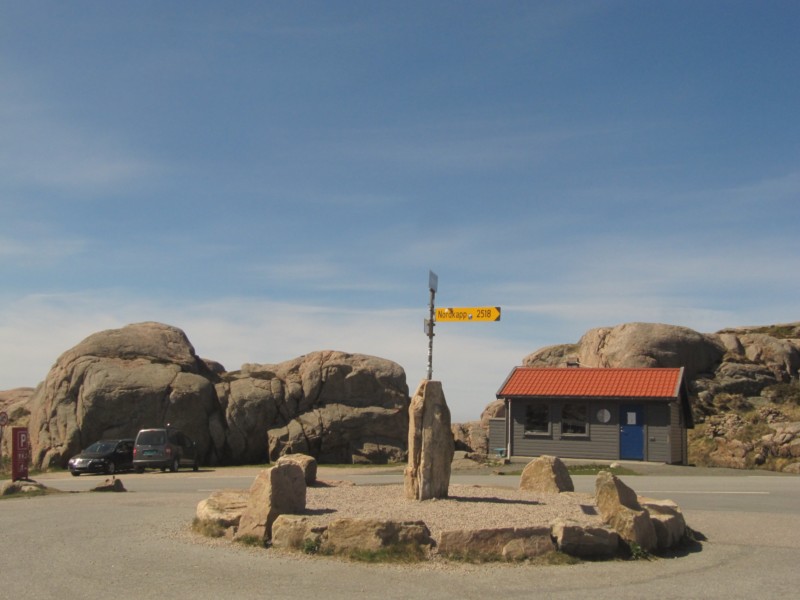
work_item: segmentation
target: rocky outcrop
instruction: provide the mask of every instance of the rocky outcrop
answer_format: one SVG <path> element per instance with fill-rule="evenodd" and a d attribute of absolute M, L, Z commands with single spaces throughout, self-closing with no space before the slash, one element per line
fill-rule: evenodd
<path fill-rule="evenodd" d="M 29 425 L 34 467 L 66 466 L 67 459 L 98 439 L 132 437 L 141 429 L 169 424 L 184 431 L 196 444 L 201 464 L 236 463 L 257 464 L 276 460 L 285 454 L 306 454 L 322 462 L 386 462 L 406 459 L 408 393 L 403 369 L 393 362 L 374 357 L 331 351 L 317 352 L 274 365 L 245 365 L 242 370 L 227 373 L 219 363 L 199 358 L 183 331 L 165 324 L 148 322 L 93 334 L 60 356 L 42 384 L 27 394 L 14 390 L 0 393 L 3 406 L 12 411 L 12 425 Z"/>
<path fill-rule="evenodd" d="M 523 366 L 566 366 L 570 362 L 576 362 L 585 367 L 614 367 L 623 368 L 652 367 L 684 367 L 687 377 L 692 378 L 698 374 L 710 371 L 718 364 L 726 351 L 717 336 L 702 334 L 685 327 L 654 323 L 628 323 L 609 328 L 605 327 L 591 329 L 584 334 L 577 345 L 561 346 L 561 352 L 556 352 L 553 347 L 529 355 L 523 359 Z"/>
<path fill-rule="evenodd" d="M 543 348 L 523 358 L 524 366 L 543 367 L 684 367 L 696 428 L 689 431 L 689 460 L 694 464 L 740 468 L 762 467 L 777 470 L 800 471 L 800 466 L 794 466 L 797 449 L 791 446 L 792 440 L 785 436 L 768 437 L 767 425 L 775 422 L 793 423 L 800 413 L 800 322 L 786 324 L 725 329 L 708 335 L 683 327 L 654 323 L 631 323 L 588 330 L 576 344 L 565 344 Z M 459 449 L 475 452 L 477 446 L 470 447 L 470 439 L 481 439 L 481 429 L 470 428 L 469 435 L 459 437 Z M 490 412 L 501 417 L 502 403 L 495 401 L 487 406 L 484 415 Z M 480 427 L 488 438 L 488 419 Z M 783 403 L 788 407 L 785 415 L 779 408 Z"/>
<path fill-rule="evenodd" d="M 30 411 L 29 405 L 34 393 L 34 388 L 24 387 L 4 391 L 0 391 L 0 412 L 5 412 L 8 418 L 7 428 L 24 426 L 28 426 Z M 11 456 L 12 450 L 11 434 L 3 435 L 0 450 L 0 456 Z"/>
<path fill-rule="evenodd" d="M 487 432 L 489 428 L 484 426 L 478 421 L 450 425 L 454 441 L 456 451 L 464 451 L 483 455 L 487 455 L 489 452 Z"/>
<path fill-rule="evenodd" d="M 300 514 L 306 509 L 306 487 L 304 473 L 298 465 L 290 462 L 261 471 L 250 488 L 247 504 L 240 518 L 234 539 L 247 539 L 251 538 L 263 541 L 270 540 L 272 533 L 272 525 L 280 514 Z"/>
<path fill-rule="evenodd" d="M 566 466 L 561 459 L 551 456 L 543 455 L 531 461 L 524 468 L 520 478 L 519 489 L 542 493 L 551 493 L 574 492 L 574 484 Z"/>
<path fill-rule="evenodd" d="M 437 498 L 446 498 L 448 494 L 452 462 L 454 453 L 454 442 L 451 429 L 450 414 L 442 389 L 441 382 L 426 380 L 421 382 L 411 402 L 409 414 L 408 453 L 408 464 L 404 471 L 404 486 L 406 499 L 427 500 Z"/>
<path fill-rule="evenodd" d="M 224 409 L 228 431 L 227 441 L 231 454 L 244 462 L 275 461 L 285 454 L 309 454 L 322 463 L 397 462 L 405 460 L 408 420 L 408 390 L 403 369 L 391 361 L 370 356 L 333 351 L 319 351 L 276 365 L 244 365 L 240 371 L 224 374 L 216 390 Z"/>
<path fill-rule="evenodd" d="M 98 439 L 109 438 L 134 437 L 140 428 L 163 426 L 168 423 L 183 430 L 195 441 L 203 463 L 222 447 L 224 437 L 212 440 L 209 423 L 216 422 L 219 430 L 224 431 L 223 416 L 216 402 L 211 376 L 183 332 L 176 328 L 157 323 L 141 323 L 94 334 L 60 356 L 31 400 L 30 428 L 33 464 L 40 467 L 64 466 L 68 458 Z"/>

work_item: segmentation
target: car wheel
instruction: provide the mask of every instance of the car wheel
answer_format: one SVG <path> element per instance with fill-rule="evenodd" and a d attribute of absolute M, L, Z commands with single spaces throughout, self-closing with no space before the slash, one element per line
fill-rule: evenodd
<path fill-rule="evenodd" d="M 107 465 L 105 470 L 107 474 L 111 475 L 115 473 L 115 463 L 110 461 Z"/>
<path fill-rule="evenodd" d="M 199 466 L 197 462 L 195 461 L 193 465 L 193 471 L 197 472 L 199 468 Z"/>
<path fill-rule="evenodd" d="M 179 460 L 176 456 L 176 458 L 174 458 L 171 466 L 170 469 L 171 472 L 177 472 L 179 468 Z"/>
<path fill-rule="evenodd" d="M 144 468 L 142 467 L 136 467 L 135 470 L 136 473 L 141 474 L 144 472 Z"/>
<path fill-rule="evenodd" d="M 76 477 L 80 475 L 80 473 L 76 471 L 71 471 L 71 475 Z"/>

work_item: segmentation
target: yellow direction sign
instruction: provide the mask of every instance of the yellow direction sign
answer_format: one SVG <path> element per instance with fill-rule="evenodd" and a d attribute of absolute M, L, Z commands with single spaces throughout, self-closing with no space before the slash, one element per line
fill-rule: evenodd
<path fill-rule="evenodd" d="M 437 322 L 452 321 L 499 321 L 501 316 L 501 311 L 500 307 L 460 307 L 458 308 L 437 308 L 435 316 Z"/>

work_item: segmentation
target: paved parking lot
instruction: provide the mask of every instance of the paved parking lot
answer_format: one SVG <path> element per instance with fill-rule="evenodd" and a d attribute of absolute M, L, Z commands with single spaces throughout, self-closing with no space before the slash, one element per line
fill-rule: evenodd
<path fill-rule="evenodd" d="M 682 557 L 650 561 L 586 563 L 574 566 L 540 567 L 525 565 L 428 565 L 408 566 L 356 564 L 335 559 L 279 556 L 269 551 L 232 545 L 218 546 L 195 538 L 187 531 L 197 503 L 217 488 L 248 488 L 258 468 L 120 475 L 128 493 L 71 493 L 44 497 L 0 501 L 0 562 L 3 598 L 105 598 L 110 595 L 143 598 L 207 598 L 294 598 L 324 594 L 326 598 L 485 598 L 489 597 L 596 598 L 746 598 L 796 594 L 800 580 L 796 566 L 800 539 L 800 477 L 740 472 L 702 474 L 659 471 L 655 474 L 624 478 L 637 492 L 656 497 L 670 497 L 682 505 L 688 524 L 708 537 L 702 550 Z M 352 479 L 358 484 L 388 482 L 402 476 L 398 471 L 320 468 L 320 478 Z M 39 477 L 43 484 L 65 490 L 87 490 L 104 478 L 51 474 Z M 452 482 L 515 486 L 516 477 L 456 471 Z M 592 490 L 594 477 L 575 477 L 578 490 Z"/>

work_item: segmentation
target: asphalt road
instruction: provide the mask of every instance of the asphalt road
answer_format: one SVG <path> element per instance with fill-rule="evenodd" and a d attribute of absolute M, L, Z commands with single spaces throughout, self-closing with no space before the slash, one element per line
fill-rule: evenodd
<path fill-rule="evenodd" d="M 326 599 L 363 598 L 481 598 L 507 597 L 558 598 L 739 598 L 795 596 L 800 586 L 797 564 L 800 548 L 800 477 L 741 472 L 700 474 L 695 470 L 663 470 L 623 479 L 640 494 L 677 501 L 691 527 L 708 537 L 701 550 L 683 556 L 650 561 L 585 563 L 571 566 L 491 565 L 458 565 L 448 568 L 431 565 L 365 565 L 328 558 L 283 557 L 264 550 L 226 544 L 211 544 L 197 539 L 188 530 L 197 503 L 218 488 L 248 488 L 258 469 L 224 469 L 212 471 L 120 475 L 128 493 L 78 493 L 0 500 L 0 598 L 194 598 L 304 598 L 324 594 Z M 351 479 L 359 484 L 399 482 L 399 471 L 320 469 L 320 479 Z M 46 474 L 36 480 L 63 491 L 85 491 L 102 481 L 104 477 Z M 452 483 L 516 486 L 517 477 L 455 471 Z M 577 491 L 592 491 L 595 477 L 574 476 Z"/>

